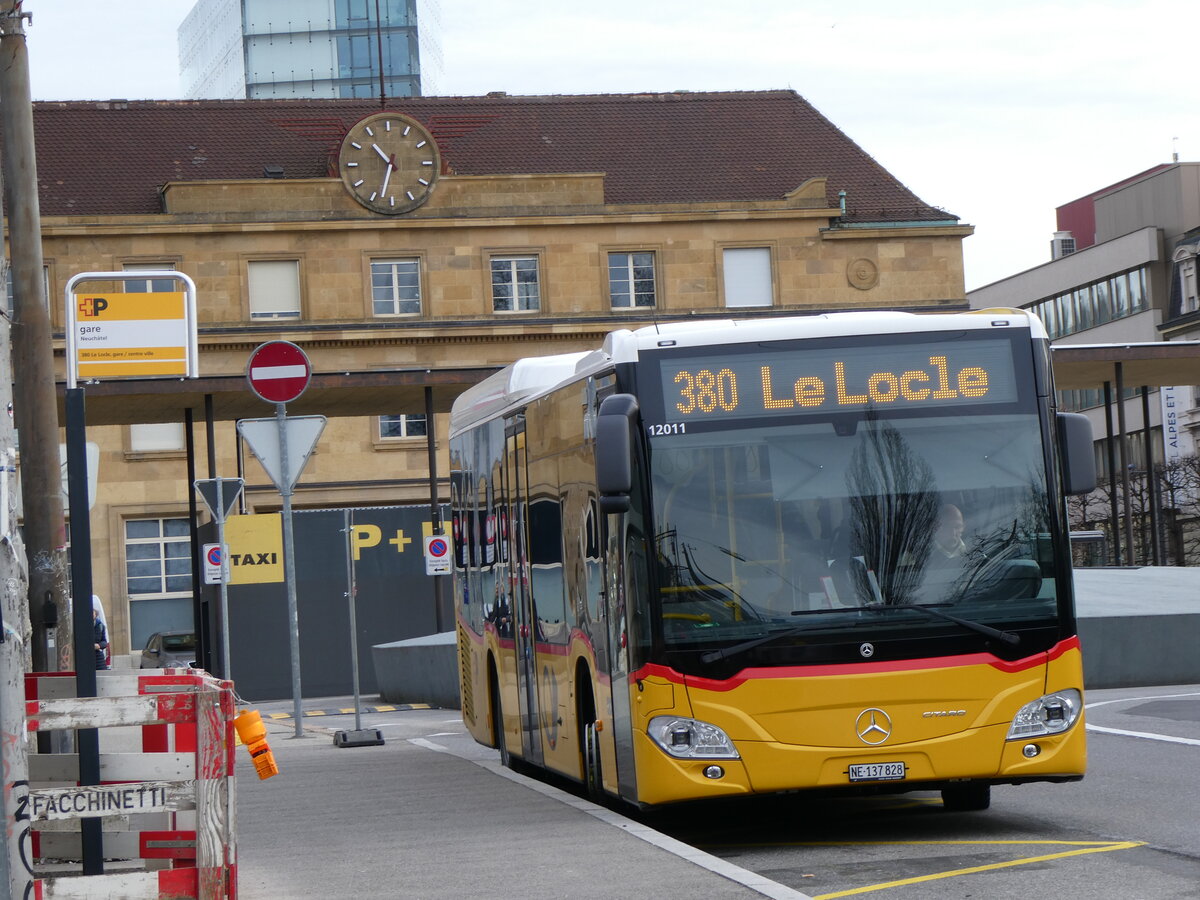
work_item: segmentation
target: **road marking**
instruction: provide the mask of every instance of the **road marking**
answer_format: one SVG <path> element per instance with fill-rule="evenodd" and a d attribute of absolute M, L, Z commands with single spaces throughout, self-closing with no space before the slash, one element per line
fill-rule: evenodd
<path fill-rule="evenodd" d="M 1142 732 L 1094 725 L 1089 723 L 1086 727 L 1087 731 L 1108 734 L 1145 739 L 1191 746 L 1200 746 L 1200 740 L 1173 736 L 1156 733 Z M 1200 696 L 1200 692 L 1187 692 L 1174 694 L 1137 695 L 1093 702 L 1085 704 L 1085 710 L 1118 703 L 1143 702 L 1155 700 L 1180 698 Z"/>
<path fill-rule="evenodd" d="M 361 713 L 374 713 L 432 709 L 431 704 L 419 703 L 414 704 L 365 706 L 361 708 Z M 319 710 L 305 710 L 300 714 L 305 718 L 355 714 L 355 708 L 335 708 Z M 284 712 L 264 713 L 264 717 L 272 720 L 291 719 L 293 714 Z"/>
<path fill-rule="evenodd" d="M 1097 726 L 1088 724 L 1086 729 L 1090 732 L 1094 732 L 1139 738 L 1186 745 L 1195 746 L 1200 746 L 1200 740 L 1173 736 Z"/>
<path fill-rule="evenodd" d="M 802 846 L 857 846 L 880 845 L 915 846 L 926 845 L 1035 845 L 1072 846 L 1078 849 L 965 868 L 866 886 L 815 896 L 812 900 L 829 900 L 914 884 L 1028 864 L 1050 861 L 1088 854 L 1130 849 L 1144 846 L 1144 842 L 1014 841 L 934 841 L 912 842 L 832 842 L 806 843 Z"/>
<path fill-rule="evenodd" d="M 1185 693 L 1162 695 L 1151 695 L 1145 696 L 1141 695 L 1098 701 L 1091 703 L 1085 703 L 1085 710 L 1116 703 L 1129 702 L 1140 702 L 1161 699 L 1170 699 L 1196 696 L 1200 696 L 1200 692 L 1189 692 Z"/>

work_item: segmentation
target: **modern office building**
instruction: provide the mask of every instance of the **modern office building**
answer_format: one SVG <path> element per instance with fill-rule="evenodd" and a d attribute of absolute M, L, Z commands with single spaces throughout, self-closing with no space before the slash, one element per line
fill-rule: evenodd
<path fill-rule="evenodd" d="M 440 65 L 437 0 L 198 0 L 178 30 L 182 95 L 190 99 L 335 98 L 404 97 L 434 93 Z"/>
<path fill-rule="evenodd" d="M 429 505 L 449 498 L 446 412 L 457 394 L 516 358 L 595 349 L 612 330 L 668 321 L 813 314 L 842 310 L 965 311 L 962 241 L 973 229 L 916 196 L 793 91 L 532 97 L 416 98 L 391 103 L 384 113 L 372 99 L 35 103 L 44 254 L 60 366 L 64 358 L 64 287 L 75 273 L 165 269 L 187 274 L 198 286 L 198 380 L 102 380 L 87 386 L 88 441 L 97 444 L 99 474 L 92 520 L 93 573 L 118 653 L 140 645 L 150 631 L 190 622 L 195 557 L 189 537 L 191 478 L 244 477 L 247 520 L 280 511 L 280 495 L 235 432 L 234 420 L 270 416 L 274 408 L 251 394 L 245 377 L 250 354 L 263 342 L 284 339 L 304 349 L 312 364 L 312 384 L 287 415 L 326 415 L 328 421 L 293 493 L 297 512 Z M 420 552 L 420 531 L 371 522 L 379 541 L 362 549 L 360 578 L 376 560 L 405 560 Z M 388 603 L 415 604 L 424 589 L 393 573 Z M 301 654 L 337 654 L 317 627 L 301 628 Z M 302 585 L 299 602 L 344 609 L 340 593 Z M 378 643 L 430 633 L 379 629 L 361 639 Z M 148 277 L 127 283 L 125 291 L 163 289 Z M 360 623 L 374 600 L 361 593 Z M 344 578 L 345 566 L 326 566 L 324 574 Z M 438 488 L 431 493 L 430 443 Z M 405 615 L 406 629 L 429 618 Z M 88 291 L 120 290 L 102 282 Z"/>
<path fill-rule="evenodd" d="M 1105 378 L 1079 384 L 1060 379 L 1060 408 L 1084 411 L 1092 420 L 1097 440 L 1097 465 L 1104 478 L 1111 479 L 1114 470 L 1144 474 L 1152 464 L 1179 465 L 1180 460 L 1195 457 L 1200 440 L 1200 377 L 1194 377 L 1199 348 L 1141 348 L 1140 354 L 1174 361 L 1174 376 L 1168 362 L 1165 375 L 1133 364 L 1133 353 L 1122 355 L 1119 346 L 1200 341 L 1200 290 L 1197 283 L 1197 257 L 1200 252 L 1200 163 L 1161 164 L 1059 207 L 1048 262 L 968 293 L 972 308 L 1017 307 L 1030 309 L 1042 319 L 1056 347 L 1071 347 L 1076 358 L 1104 353 L 1114 358 Z M 1105 437 L 1126 433 L 1124 447 Z M 1111 484 L 1103 490 L 1121 495 L 1122 486 Z M 1089 349 L 1096 345 L 1114 345 L 1116 350 Z"/>

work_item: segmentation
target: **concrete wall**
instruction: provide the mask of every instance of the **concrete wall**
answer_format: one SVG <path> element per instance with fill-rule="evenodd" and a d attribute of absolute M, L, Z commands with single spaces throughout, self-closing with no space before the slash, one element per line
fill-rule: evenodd
<path fill-rule="evenodd" d="M 372 652 L 380 695 L 384 701 L 395 703 L 425 703 L 442 708 L 460 708 L 459 682 L 454 631 L 374 646 Z"/>

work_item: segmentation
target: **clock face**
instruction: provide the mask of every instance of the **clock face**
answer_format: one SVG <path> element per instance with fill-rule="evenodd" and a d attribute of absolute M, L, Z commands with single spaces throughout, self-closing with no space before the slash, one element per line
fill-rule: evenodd
<path fill-rule="evenodd" d="M 354 124 L 343 139 L 338 158 L 338 164 L 343 183 L 355 199 L 370 210 L 384 214 L 401 214 L 417 208 L 429 198 L 440 169 L 440 156 L 430 133 L 417 122 L 403 115 L 385 112 L 371 115 Z"/>

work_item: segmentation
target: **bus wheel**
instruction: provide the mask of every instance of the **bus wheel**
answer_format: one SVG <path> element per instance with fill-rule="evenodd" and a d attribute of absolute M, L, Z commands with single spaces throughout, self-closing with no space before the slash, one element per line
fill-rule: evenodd
<path fill-rule="evenodd" d="M 956 812 L 982 811 L 990 807 L 990 784 L 966 784 L 943 789 L 941 793 L 944 808 L 948 811 Z"/>
<path fill-rule="evenodd" d="M 584 730 L 585 784 L 589 798 L 596 800 L 603 798 L 604 794 L 601 764 L 601 758 L 599 732 L 595 720 L 585 723 Z"/>
<path fill-rule="evenodd" d="M 494 669 L 490 669 L 489 688 L 490 711 L 492 722 L 492 732 L 493 746 L 499 751 L 501 764 L 508 768 L 513 768 L 513 761 L 507 746 L 498 681 Z"/>

